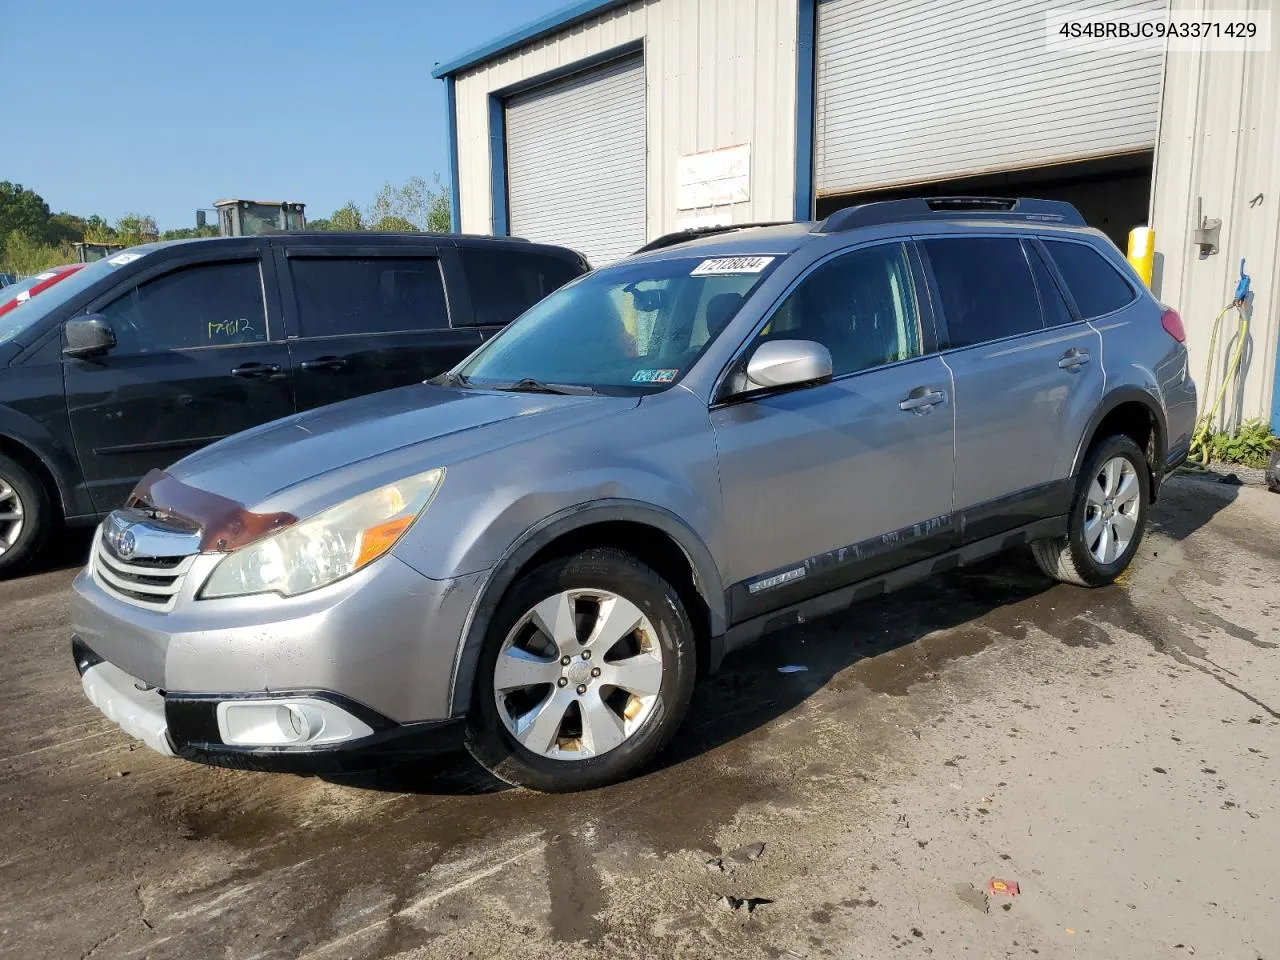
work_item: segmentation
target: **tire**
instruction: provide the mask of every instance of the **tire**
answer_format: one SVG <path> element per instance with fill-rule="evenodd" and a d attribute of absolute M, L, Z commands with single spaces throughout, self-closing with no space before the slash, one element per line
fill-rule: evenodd
<path fill-rule="evenodd" d="M 43 545 L 52 522 L 52 510 L 48 494 L 43 485 L 25 466 L 7 456 L 0 454 L 0 578 L 10 575 L 29 563 Z"/>
<path fill-rule="evenodd" d="M 599 548 L 545 563 L 517 581 L 502 600 L 489 627 L 480 657 L 466 733 L 466 747 L 478 762 L 506 783 L 554 793 L 592 789 L 629 778 L 651 761 L 671 740 L 687 710 L 696 676 L 696 645 L 692 626 L 676 591 L 659 575 L 630 554 L 612 548 Z M 554 643 L 555 625 L 570 625 Z"/>
<path fill-rule="evenodd" d="M 1034 557 L 1044 574 L 1063 582 L 1083 586 L 1102 586 L 1112 583 L 1129 565 L 1139 548 L 1145 529 L 1150 501 L 1150 473 L 1143 451 L 1127 436 L 1109 436 L 1097 442 L 1090 451 L 1078 477 L 1068 522 L 1068 536 L 1036 541 L 1031 544 Z M 1120 480 L 1121 495 L 1105 497 L 1109 480 L 1104 471 L 1115 462 L 1128 463 L 1123 475 L 1132 477 L 1134 495 L 1131 501 L 1125 495 L 1131 488 Z M 1118 519 L 1129 515 L 1130 503 L 1133 511 L 1132 529 L 1127 539 L 1120 537 L 1111 542 L 1111 552 L 1107 551 L 1107 542 L 1096 537 L 1123 533 L 1127 526 Z M 1108 518 L 1107 506 L 1111 508 L 1113 520 Z M 1104 531 L 1099 534 L 1099 522 Z"/>

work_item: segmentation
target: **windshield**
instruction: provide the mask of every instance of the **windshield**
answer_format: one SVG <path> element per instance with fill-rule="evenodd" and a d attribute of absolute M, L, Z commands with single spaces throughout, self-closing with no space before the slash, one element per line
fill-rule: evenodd
<path fill-rule="evenodd" d="M 608 392 L 645 393 L 668 388 L 682 378 L 708 344 L 725 328 L 754 289 L 783 259 L 778 256 L 698 257 L 625 264 L 591 273 L 540 301 L 477 354 L 458 372 L 478 386 L 503 386 L 531 380 L 550 385 L 575 385 Z"/>
<path fill-rule="evenodd" d="M 66 276 L 54 285 L 0 317 L 0 345 L 12 340 L 24 344 L 22 333 L 37 323 L 40 319 L 70 300 L 102 278 L 151 251 L 154 247 L 140 246 L 92 263 Z M 9 288 L 5 288 L 0 298 L 9 293 Z"/>

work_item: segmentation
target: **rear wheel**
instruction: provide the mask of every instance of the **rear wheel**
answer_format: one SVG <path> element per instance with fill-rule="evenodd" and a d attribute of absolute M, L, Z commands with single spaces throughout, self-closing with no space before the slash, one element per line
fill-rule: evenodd
<path fill-rule="evenodd" d="M 9 457 L 0 454 L 0 576 L 6 576 L 27 563 L 39 550 L 46 536 L 52 514 L 49 499 L 43 486 L 23 465 Z"/>
<path fill-rule="evenodd" d="M 1148 468 L 1142 451 L 1131 438 L 1112 435 L 1097 443 L 1090 452 L 1078 479 L 1066 537 L 1036 541 L 1031 546 L 1038 564 L 1047 575 L 1064 582 L 1087 586 L 1099 586 L 1111 583 L 1127 568 L 1136 553 L 1145 529 L 1150 492 Z"/>
<path fill-rule="evenodd" d="M 544 564 L 517 582 L 501 604 L 489 630 L 479 664 L 467 737 L 468 749 L 480 763 L 506 782 L 549 792 L 565 792 L 602 786 L 632 776 L 668 743 L 686 713 L 697 669 L 693 630 L 676 592 L 661 576 L 627 553 L 610 549 L 595 549 Z"/>

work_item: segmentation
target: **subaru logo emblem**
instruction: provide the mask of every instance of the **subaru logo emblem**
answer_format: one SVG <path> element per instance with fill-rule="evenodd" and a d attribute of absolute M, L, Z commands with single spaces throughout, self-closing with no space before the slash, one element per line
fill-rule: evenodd
<path fill-rule="evenodd" d="M 133 557 L 136 546 L 136 540 L 132 530 L 126 529 L 119 534 L 116 545 L 116 553 L 123 559 L 127 560 Z"/>

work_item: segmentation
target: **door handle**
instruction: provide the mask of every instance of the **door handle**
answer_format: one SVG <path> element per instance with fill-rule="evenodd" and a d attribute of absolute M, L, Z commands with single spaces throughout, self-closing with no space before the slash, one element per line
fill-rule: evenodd
<path fill-rule="evenodd" d="M 280 374 L 282 370 L 281 365 L 272 363 L 248 362 L 232 369 L 231 376 L 247 379 L 263 379 Z"/>
<path fill-rule="evenodd" d="M 300 363 L 300 369 L 311 372 L 340 372 L 348 368 L 348 362 L 345 358 L 333 356 L 325 356 Z"/>
<path fill-rule="evenodd" d="M 946 396 L 944 392 L 936 390 L 926 390 L 920 387 L 899 403 L 899 408 L 904 411 L 914 411 L 927 412 L 927 409 L 945 402 Z"/>
<path fill-rule="evenodd" d="M 1077 348 L 1072 348 L 1059 359 L 1058 364 L 1059 368 L 1065 369 L 1075 372 L 1081 366 L 1090 362 L 1091 357 L 1088 353 Z"/>

